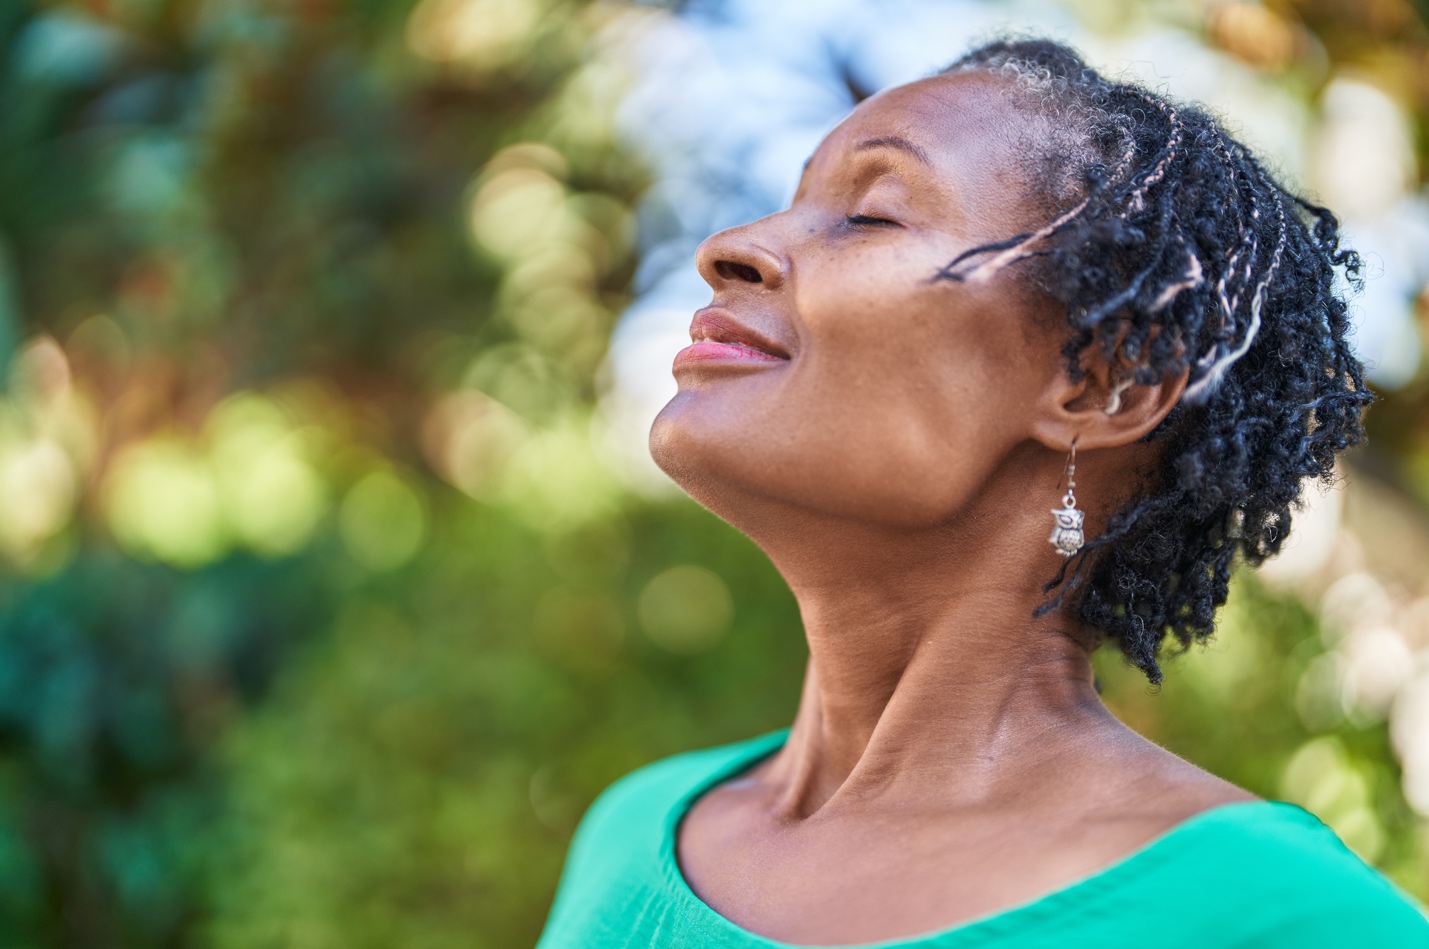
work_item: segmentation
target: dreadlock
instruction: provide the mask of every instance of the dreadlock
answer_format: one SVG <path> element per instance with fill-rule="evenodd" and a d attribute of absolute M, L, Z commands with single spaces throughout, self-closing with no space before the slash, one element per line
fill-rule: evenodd
<path fill-rule="evenodd" d="M 1081 357 L 1094 346 L 1123 374 L 1121 387 L 1189 374 L 1181 401 L 1147 437 L 1163 444 L 1149 493 L 1128 504 L 1047 585 L 1039 616 L 1059 607 L 1073 590 L 1082 621 L 1115 643 L 1154 684 L 1163 679 L 1159 661 L 1170 636 L 1182 651 L 1213 633 L 1215 610 L 1225 602 L 1234 558 L 1256 566 L 1279 550 L 1305 479 L 1331 480 L 1336 453 L 1363 440 L 1362 411 L 1373 398 L 1347 342 L 1347 305 L 1334 284 L 1337 270 L 1358 289 L 1361 263 L 1354 251 L 1342 249 L 1336 217 L 1288 191 L 1204 109 L 1179 105 L 1136 85 L 1105 80 L 1069 48 L 1048 40 L 1001 40 L 982 46 L 956 61 L 944 74 L 986 72 L 1002 78 L 1019 105 L 1046 118 L 1053 133 L 1030 169 L 1051 217 L 1043 227 L 961 253 L 934 278 L 979 282 L 1018 262 L 1031 260 L 1037 287 L 1065 310 L 1071 333 L 1064 351 L 1073 378 L 1082 378 Z"/>

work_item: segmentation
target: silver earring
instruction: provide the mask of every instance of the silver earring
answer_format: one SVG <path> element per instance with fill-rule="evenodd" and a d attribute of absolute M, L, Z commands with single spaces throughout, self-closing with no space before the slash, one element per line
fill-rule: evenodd
<path fill-rule="evenodd" d="M 1076 508 L 1075 487 L 1075 438 L 1072 442 L 1066 473 L 1067 481 L 1067 490 L 1060 509 L 1052 509 L 1054 524 L 1049 540 L 1059 555 L 1069 558 L 1076 554 L 1084 544 L 1083 522 L 1084 512 Z"/>

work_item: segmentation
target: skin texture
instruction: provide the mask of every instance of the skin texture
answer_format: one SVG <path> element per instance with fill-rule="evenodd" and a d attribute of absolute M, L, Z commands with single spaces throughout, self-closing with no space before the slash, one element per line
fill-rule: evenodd
<path fill-rule="evenodd" d="M 679 390 L 651 430 L 653 456 L 692 496 L 756 540 L 786 578 L 799 603 L 811 654 L 800 709 L 784 750 L 700 798 L 680 828 L 677 853 L 687 882 L 711 907 L 746 930 L 791 943 L 851 944 L 933 932 L 1037 897 L 1104 868 L 1202 809 L 1254 798 L 1148 742 L 1115 720 L 1095 692 L 1089 656 L 1097 637 L 1063 613 L 1031 618 L 1060 562 L 1047 540 L 1071 442 L 1078 448 L 1077 492 L 1090 534 L 1143 485 L 1155 446 L 1137 442 L 1173 408 L 1186 380 L 1125 388 L 1110 412 L 1119 372 L 1088 357 L 1086 379 L 1072 383 L 1061 353 L 1066 325 L 1037 300 L 1016 266 L 976 285 L 928 279 L 960 251 L 1034 227 L 1048 219 L 1025 185 L 1025 158 L 1048 131 L 1042 120 L 1017 110 L 996 77 L 970 74 L 932 78 L 885 92 L 861 104 L 818 148 L 789 209 L 708 239 L 697 261 L 715 296 L 691 332 L 697 339 L 736 325 L 777 358 L 677 359 Z"/>

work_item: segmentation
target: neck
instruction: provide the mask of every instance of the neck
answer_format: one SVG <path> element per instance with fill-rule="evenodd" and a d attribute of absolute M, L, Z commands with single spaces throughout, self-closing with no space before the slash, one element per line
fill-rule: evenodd
<path fill-rule="evenodd" d="M 1051 520 L 1042 506 L 984 497 L 950 523 L 923 530 L 890 530 L 801 514 L 756 538 L 773 559 L 798 599 L 811 654 L 801 704 L 788 742 L 768 772 L 778 788 L 779 808 L 789 817 L 805 817 L 829 805 L 876 796 L 884 800 L 925 800 L 929 788 L 972 804 L 1019 784 L 1017 776 L 1091 737 L 1120 727 L 1096 695 L 1088 651 L 1077 642 L 1084 632 L 1065 615 L 1032 616 L 1045 598 L 1041 587 L 1061 565 L 1046 539 Z"/>

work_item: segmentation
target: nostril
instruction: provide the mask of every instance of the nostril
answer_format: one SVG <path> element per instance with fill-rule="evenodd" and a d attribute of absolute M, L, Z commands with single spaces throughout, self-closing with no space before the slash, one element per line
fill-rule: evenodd
<path fill-rule="evenodd" d="M 716 261 L 715 268 L 718 274 L 725 279 L 740 280 L 750 283 L 762 283 L 762 276 L 756 268 L 748 265 L 726 260 Z"/>

